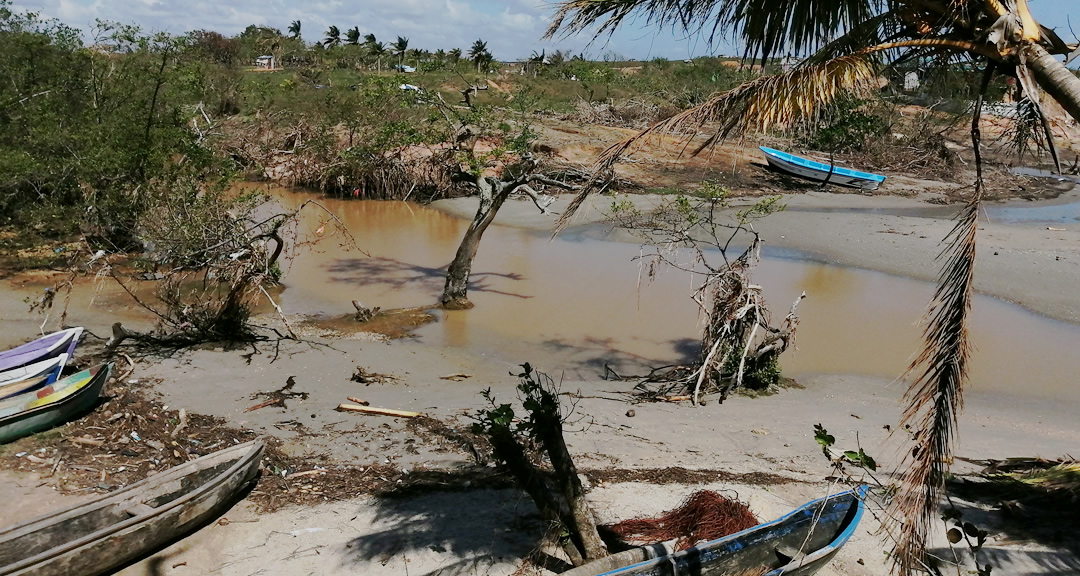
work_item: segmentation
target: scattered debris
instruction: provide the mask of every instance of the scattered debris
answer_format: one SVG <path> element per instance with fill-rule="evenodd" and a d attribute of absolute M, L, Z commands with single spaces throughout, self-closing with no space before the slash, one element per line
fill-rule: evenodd
<path fill-rule="evenodd" d="M 365 307 L 357 300 L 352 300 L 352 304 L 356 310 L 356 313 L 354 317 L 357 322 L 367 322 L 375 318 L 381 309 L 380 307 L 373 307 L 371 308 Z"/>
<path fill-rule="evenodd" d="M 370 402 L 368 401 L 359 399 L 355 397 L 349 396 L 346 398 L 351 402 L 364 406 L 369 406 Z"/>
<path fill-rule="evenodd" d="M 251 399 L 262 398 L 268 398 L 263 402 L 249 407 L 243 412 L 249 412 L 270 406 L 279 406 L 284 409 L 287 408 L 286 400 L 297 398 L 304 400 L 308 399 L 309 393 L 305 392 L 291 392 L 292 388 L 296 384 L 294 376 L 289 376 L 285 385 L 280 389 L 270 392 L 257 392 L 250 397 Z"/>
<path fill-rule="evenodd" d="M 412 418 L 421 415 L 417 412 L 397 410 L 391 409 L 363 406 L 356 404 L 351 404 L 343 403 L 338 405 L 337 411 L 346 411 L 385 415 L 408 418 Z"/>
<path fill-rule="evenodd" d="M 350 377 L 351 381 L 367 385 L 374 383 L 381 384 L 391 383 L 399 380 L 396 376 L 386 374 L 382 374 L 357 366 L 355 373 Z"/>
<path fill-rule="evenodd" d="M 448 380 L 452 381 L 459 382 L 472 377 L 471 375 L 464 373 L 458 373 L 439 377 L 442 380 Z"/>

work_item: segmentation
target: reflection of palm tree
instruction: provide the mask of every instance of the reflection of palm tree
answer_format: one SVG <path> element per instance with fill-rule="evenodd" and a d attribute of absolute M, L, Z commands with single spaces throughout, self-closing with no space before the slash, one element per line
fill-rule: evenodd
<path fill-rule="evenodd" d="M 354 27 L 346 31 L 346 43 L 350 45 L 358 45 L 361 37 L 358 27 Z"/>
<path fill-rule="evenodd" d="M 300 20 L 295 20 L 291 22 L 288 28 L 288 32 L 290 33 L 290 37 L 294 39 L 299 39 L 301 36 L 301 29 L 302 25 Z"/>
<path fill-rule="evenodd" d="M 927 57 L 947 65 L 955 57 L 975 62 L 984 72 L 976 107 L 977 114 L 995 72 L 1018 78 L 1030 101 L 1039 102 L 1041 87 L 1076 120 L 1080 120 L 1080 79 L 1055 57 L 1077 50 L 1034 19 L 1025 1 L 1002 1 L 844 0 L 823 4 L 814 0 L 771 1 L 623 0 L 563 0 L 547 34 L 601 30 L 608 34 L 632 15 L 644 15 L 660 26 L 670 25 L 689 31 L 724 29 L 733 31 L 748 55 L 767 63 L 770 57 L 788 53 L 810 55 L 805 62 L 784 73 L 756 78 L 657 125 L 609 149 L 602 157 L 602 165 L 612 167 L 619 156 L 647 133 L 677 133 L 718 120 L 720 129 L 710 144 L 726 136 L 790 126 L 811 118 L 841 95 L 852 92 L 868 95 L 878 88 L 876 64 L 891 66 Z M 909 574 L 924 565 L 928 532 L 934 523 L 948 471 L 971 347 L 968 337 L 976 236 L 983 185 L 980 167 L 971 199 L 950 235 L 952 241 L 925 331 L 924 348 L 909 368 L 910 386 L 901 423 L 909 425 L 917 446 L 904 461 L 899 491 L 892 501 L 891 511 L 898 523 L 893 559 L 900 572 Z M 975 117 L 972 130 L 973 145 L 978 152 L 979 126 Z"/>
<path fill-rule="evenodd" d="M 341 36 L 339 28 L 336 26 L 331 25 L 328 29 L 323 43 L 324 47 L 328 48 L 340 46 L 341 42 Z"/>
<path fill-rule="evenodd" d="M 403 64 L 404 57 L 405 53 L 408 49 L 409 39 L 404 37 L 398 36 L 396 41 L 390 45 L 394 55 L 399 56 L 399 65 Z"/>

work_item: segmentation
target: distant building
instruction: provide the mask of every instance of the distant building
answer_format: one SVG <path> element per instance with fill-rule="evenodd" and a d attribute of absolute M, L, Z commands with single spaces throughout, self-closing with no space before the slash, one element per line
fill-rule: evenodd
<path fill-rule="evenodd" d="M 270 70 L 274 69 L 275 60 L 272 55 L 263 55 L 255 58 L 255 66 L 258 68 Z"/>
<path fill-rule="evenodd" d="M 903 81 L 903 89 L 907 92 L 912 92 L 917 90 L 921 87 L 921 82 L 917 73 L 913 71 L 905 73 Z"/>
<path fill-rule="evenodd" d="M 416 73 L 416 68 L 412 66 L 400 64 L 401 65 L 393 65 L 392 69 L 399 72 L 408 73 Z"/>

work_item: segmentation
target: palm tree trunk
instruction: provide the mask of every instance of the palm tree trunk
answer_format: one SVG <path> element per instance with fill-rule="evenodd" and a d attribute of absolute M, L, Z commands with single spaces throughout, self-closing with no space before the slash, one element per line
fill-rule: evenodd
<path fill-rule="evenodd" d="M 1024 46 L 1023 51 L 1027 63 L 1040 87 L 1059 103 L 1076 121 L 1080 123 L 1080 79 L 1062 63 L 1037 44 L 1029 43 Z"/>

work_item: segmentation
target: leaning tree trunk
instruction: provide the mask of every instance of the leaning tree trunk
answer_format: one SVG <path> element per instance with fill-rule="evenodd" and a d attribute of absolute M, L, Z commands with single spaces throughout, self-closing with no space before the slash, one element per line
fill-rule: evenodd
<path fill-rule="evenodd" d="M 1062 63 L 1038 44 L 1029 43 L 1024 46 L 1023 51 L 1026 62 L 1040 87 L 1059 103 L 1076 121 L 1080 123 L 1080 79 Z"/>
<path fill-rule="evenodd" d="M 476 255 L 483 234 L 494 219 L 496 214 L 509 195 L 507 188 L 503 183 L 493 178 L 477 177 L 480 203 L 475 217 L 466 233 L 448 270 L 441 302 L 445 308 L 455 310 L 472 308 L 472 304 L 467 297 L 467 290 L 473 260 Z"/>

